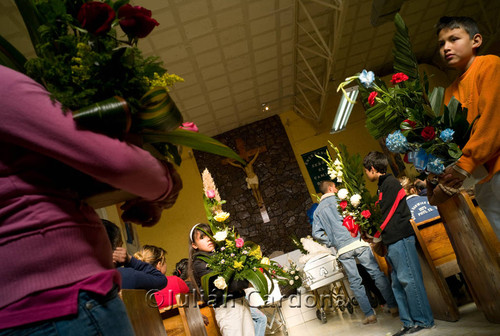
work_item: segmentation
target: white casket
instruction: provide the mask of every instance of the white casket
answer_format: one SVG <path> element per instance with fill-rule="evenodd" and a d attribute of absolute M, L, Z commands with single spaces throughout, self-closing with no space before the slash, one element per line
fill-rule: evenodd
<path fill-rule="evenodd" d="M 305 276 L 304 283 L 312 290 L 319 288 L 326 285 L 334 282 L 343 278 L 344 276 L 342 272 L 339 268 L 337 262 L 336 257 L 327 253 L 316 256 L 308 261 L 305 265 L 303 271 Z"/>

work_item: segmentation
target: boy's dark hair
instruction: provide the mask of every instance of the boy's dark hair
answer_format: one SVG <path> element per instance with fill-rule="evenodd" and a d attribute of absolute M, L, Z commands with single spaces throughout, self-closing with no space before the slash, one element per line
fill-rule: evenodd
<path fill-rule="evenodd" d="M 320 192 L 324 194 L 328 192 L 328 189 L 332 184 L 335 185 L 335 182 L 326 180 L 322 181 L 321 181 L 319 185 Z"/>
<path fill-rule="evenodd" d="M 387 171 L 388 164 L 388 160 L 386 156 L 382 153 L 377 151 L 372 151 L 367 154 L 363 160 L 363 164 L 364 168 L 370 170 L 372 166 L 376 171 L 384 175 Z"/>
<path fill-rule="evenodd" d="M 119 227 L 113 223 L 108 220 L 104 219 L 100 219 L 104 225 L 110 241 L 112 248 L 113 252 L 118 246 L 121 246 L 123 242 L 122 240 L 121 231 Z"/>
<path fill-rule="evenodd" d="M 441 30 L 446 28 L 450 29 L 461 28 L 465 30 L 469 35 L 471 39 L 477 34 L 481 34 L 480 33 L 479 29 L 475 20 L 469 17 L 462 16 L 458 17 L 454 17 L 442 16 L 436 25 L 436 34 L 438 35 Z"/>

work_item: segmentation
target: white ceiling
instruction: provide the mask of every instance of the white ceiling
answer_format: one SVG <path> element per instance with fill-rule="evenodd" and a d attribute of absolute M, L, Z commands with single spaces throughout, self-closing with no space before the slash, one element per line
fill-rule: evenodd
<path fill-rule="evenodd" d="M 295 9 L 299 0 L 133 0 L 133 4 L 142 6 L 152 10 L 153 16 L 160 24 L 148 37 L 138 43 L 145 54 L 160 56 L 169 71 L 184 78 L 186 82 L 177 84 L 171 93 L 186 121 L 197 122 L 201 132 L 212 136 L 291 109 L 296 92 L 295 80 L 303 81 L 295 71 L 300 62 L 295 53 L 295 47 L 303 34 L 296 34 L 296 22 L 302 22 L 307 19 Z M 326 82 L 330 82 L 328 94 L 336 94 L 334 89 L 344 78 L 365 69 L 371 69 L 381 76 L 392 71 L 392 39 L 394 28 L 391 22 L 374 27 L 370 23 L 373 2 L 368 0 L 300 0 L 308 5 L 331 4 L 340 7 L 342 25 L 338 28 L 330 27 L 331 22 L 325 10 L 312 11 L 311 15 L 328 39 L 333 33 L 338 35 L 333 56 L 333 70 Z M 465 15 L 474 17 L 478 20 L 487 44 L 483 49 L 498 53 L 500 0 L 456 0 L 452 1 L 436 0 L 373 0 L 375 4 L 395 5 L 402 4 L 401 14 L 409 28 L 415 52 L 420 61 L 433 63 L 437 58 L 434 25 L 439 17 L 445 15 Z M 29 58 L 35 56 L 27 33 L 13 0 L 1 0 L 0 5 L 0 33 Z M 325 74 L 323 62 L 311 55 L 309 60 L 320 77 Z M 264 103 L 270 104 L 270 111 L 261 110 Z"/>

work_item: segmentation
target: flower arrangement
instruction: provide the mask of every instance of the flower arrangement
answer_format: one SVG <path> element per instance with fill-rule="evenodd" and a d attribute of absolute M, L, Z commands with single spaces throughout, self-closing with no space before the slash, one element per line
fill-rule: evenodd
<path fill-rule="evenodd" d="M 150 34 L 160 23 L 155 20 L 151 11 L 141 6 L 132 6 L 128 0 L 108 0 L 98 1 L 76 0 L 14 0 L 24 20 L 37 54 L 36 58 L 28 60 L 4 39 L 0 39 L 0 62 L 26 74 L 46 87 L 53 99 L 61 103 L 64 110 L 71 109 L 75 120 L 79 125 L 91 130 L 128 141 L 140 143 L 156 157 L 172 161 L 179 165 L 181 161 L 178 145 L 182 145 L 231 158 L 245 163 L 232 149 L 209 137 L 198 133 L 196 126 L 183 124 L 183 117 L 168 93 L 171 86 L 184 80 L 175 74 L 169 74 L 158 57 L 144 57 L 137 46 L 139 41 Z"/>
<path fill-rule="evenodd" d="M 248 280 L 259 293 L 264 300 L 273 289 L 268 287 L 267 279 L 276 279 L 280 284 L 299 287 L 302 282 L 296 273 L 296 268 L 292 268 L 288 271 L 283 269 L 280 265 L 266 257 L 263 257 L 260 246 L 253 242 L 244 240 L 233 227 L 228 226 L 230 216 L 228 212 L 223 211 L 222 206 L 226 202 L 220 196 L 214 181 L 209 171 L 205 169 L 202 174 L 204 201 L 207 217 L 212 234 L 206 232 L 215 243 L 215 252 L 211 257 L 197 256 L 205 261 L 212 272 L 202 277 L 201 281 L 204 291 L 208 292 L 209 284 L 211 280 L 217 288 L 225 290 L 230 280 Z"/>
<path fill-rule="evenodd" d="M 357 237 L 359 232 L 366 233 L 373 236 L 380 229 L 381 219 L 381 213 L 377 202 L 377 198 L 371 195 L 365 185 L 362 161 L 360 154 L 350 155 L 344 145 L 334 146 L 329 140 L 329 144 L 337 155 L 334 162 L 327 151 L 327 159 L 320 157 L 329 167 L 333 166 L 338 167 L 338 171 L 342 172 L 343 180 L 336 179 L 336 184 L 338 189 L 337 195 L 338 201 L 338 211 L 343 217 L 343 224 L 353 237 Z"/>
<path fill-rule="evenodd" d="M 413 164 L 418 171 L 439 175 L 443 172 L 446 166 L 456 161 L 462 154 L 461 149 L 465 144 L 470 136 L 472 126 L 466 120 L 467 112 L 456 99 L 452 98 L 448 105 L 443 105 L 444 88 L 436 87 L 429 94 L 429 83 L 426 74 L 422 79 L 419 73 L 416 58 L 412 51 L 407 28 L 400 15 L 396 14 L 395 18 L 396 32 L 394 38 L 394 68 L 396 72 L 391 79 L 391 86 L 387 86 L 384 82 L 375 76 L 373 72 L 364 70 L 360 73 L 345 80 L 337 89 L 345 92 L 344 87 L 353 81 L 357 81 L 360 92 L 360 96 L 366 108 L 366 125 L 371 135 L 376 139 L 386 137 L 386 146 L 393 153 L 405 154 L 405 161 Z"/>

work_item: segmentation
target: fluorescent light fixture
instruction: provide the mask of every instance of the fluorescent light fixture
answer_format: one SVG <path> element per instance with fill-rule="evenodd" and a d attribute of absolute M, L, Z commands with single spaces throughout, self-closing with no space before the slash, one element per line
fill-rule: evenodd
<path fill-rule="evenodd" d="M 332 127 L 329 134 L 337 133 L 344 130 L 350 116 L 354 104 L 350 103 L 342 93 L 342 97 L 337 110 Z M 359 93 L 358 86 L 354 86 L 349 88 L 345 89 L 349 98 L 353 101 L 355 101 Z"/>

